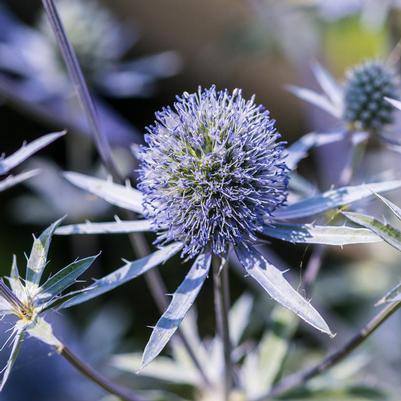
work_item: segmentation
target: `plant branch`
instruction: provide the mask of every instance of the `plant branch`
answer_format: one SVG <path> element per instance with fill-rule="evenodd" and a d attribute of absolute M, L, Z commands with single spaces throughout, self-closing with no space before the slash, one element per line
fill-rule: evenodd
<path fill-rule="evenodd" d="M 100 155 L 104 164 L 115 179 L 121 179 L 119 172 L 113 160 L 111 149 L 109 144 L 100 126 L 95 105 L 92 98 L 85 80 L 74 50 L 67 36 L 53 0 L 42 0 L 43 5 L 52 29 L 57 40 L 58 45 L 65 63 L 81 104 L 85 111 Z"/>
<path fill-rule="evenodd" d="M 229 311 L 229 290 L 228 271 L 227 266 L 221 266 L 222 261 L 219 257 L 213 256 L 213 271 L 214 293 L 214 298 L 216 318 L 216 323 L 218 334 L 222 342 L 224 351 L 224 400 L 228 401 L 230 397 L 230 393 L 233 386 L 233 372 L 231 355 L 232 351 L 229 329 L 228 313 Z"/>
<path fill-rule="evenodd" d="M 63 343 L 61 348 L 57 349 L 57 352 L 62 356 L 70 363 L 83 375 L 89 379 L 97 384 L 106 391 L 120 398 L 124 401 L 145 401 L 145 399 L 140 396 L 129 389 L 112 382 L 108 379 L 102 375 L 92 367 L 83 361 L 76 355 L 67 347 Z"/>
<path fill-rule="evenodd" d="M 265 401 L 288 392 L 288 391 L 304 384 L 316 376 L 326 371 L 340 362 L 353 352 L 356 348 L 367 340 L 387 319 L 401 307 L 401 302 L 397 302 L 389 305 L 383 309 L 375 316 L 353 337 L 349 341 L 336 351 L 330 354 L 319 363 L 311 368 L 290 375 L 285 378 L 275 386 L 272 389 L 269 393 L 257 398 L 252 401 Z"/>

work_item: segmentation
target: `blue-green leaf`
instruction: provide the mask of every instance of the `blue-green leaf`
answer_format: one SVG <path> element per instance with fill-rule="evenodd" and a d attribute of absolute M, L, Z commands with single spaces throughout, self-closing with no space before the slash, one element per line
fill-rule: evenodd
<path fill-rule="evenodd" d="M 282 272 L 268 262 L 263 255 L 253 248 L 242 245 L 235 246 L 236 253 L 240 262 L 244 267 L 249 275 L 259 283 L 273 299 L 296 314 L 302 319 L 317 329 L 332 336 L 331 331 L 327 324 L 321 316 L 312 305 L 295 290 L 293 288 L 284 277 Z"/>
<path fill-rule="evenodd" d="M 43 302 L 58 295 L 63 291 L 75 283 L 78 278 L 91 266 L 98 255 L 78 260 L 65 267 L 59 271 L 54 275 L 47 280 L 40 288 L 36 296 Z"/>
<path fill-rule="evenodd" d="M 275 211 L 274 218 L 279 220 L 290 219 L 295 219 L 314 215 L 337 207 L 355 202 L 371 196 L 375 193 L 379 193 L 397 189 L 401 187 L 401 181 L 387 181 L 385 182 L 373 183 L 354 186 L 343 187 L 331 190 L 319 195 L 306 199 Z"/>
<path fill-rule="evenodd" d="M 55 232 L 56 235 L 63 235 L 86 234 L 124 234 L 138 232 L 144 232 L 151 231 L 151 222 L 147 220 L 138 220 L 136 221 L 120 221 L 99 223 L 95 223 L 89 222 L 82 224 L 76 224 L 63 226 L 58 228 Z"/>
<path fill-rule="evenodd" d="M 195 300 L 206 278 L 207 278 L 211 263 L 211 253 L 206 253 L 198 256 L 187 275 L 174 294 L 172 300 L 167 309 L 157 323 L 146 346 L 143 356 L 140 369 L 142 369 L 159 355 L 177 329 Z"/>
<path fill-rule="evenodd" d="M 143 258 L 132 262 L 128 262 L 123 266 L 106 276 L 94 282 L 89 290 L 77 296 L 63 304 L 62 308 L 66 308 L 80 304 L 96 297 L 110 291 L 119 286 L 145 273 L 149 270 L 164 262 L 177 253 L 183 246 L 181 243 L 173 243 Z"/>
<path fill-rule="evenodd" d="M 401 252 L 401 232 L 395 228 L 388 224 L 384 224 L 378 220 L 373 217 L 353 212 L 342 212 L 347 218 L 355 223 L 360 225 L 369 229 L 379 236 L 385 241 L 392 246 Z"/>
<path fill-rule="evenodd" d="M 41 170 L 36 169 L 32 170 L 18 174 L 19 175 L 11 175 L 4 179 L 4 180 L 0 181 L 0 192 L 4 191 L 25 181 L 37 175 L 40 171 Z"/>
<path fill-rule="evenodd" d="M 0 161 L 0 175 L 4 175 L 14 168 L 20 164 L 32 155 L 38 151 L 62 136 L 66 134 L 66 131 L 45 135 L 39 138 L 26 145 L 24 145 L 17 151 L 13 154 L 6 158 Z"/>
<path fill-rule="evenodd" d="M 26 276 L 27 285 L 35 287 L 39 284 L 44 269 L 46 265 L 47 260 L 47 256 L 51 241 L 53 235 L 55 230 L 62 221 L 63 218 L 57 221 L 47 228 L 39 237 L 40 238 L 35 238 L 29 258 L 27 263 Z"/>
<path fill-rule="evenodd" d="M 328 244 L 329 245 L 342 246 L 350 244 L 381 242 L 381 238 L 374 234 L 369 229 L 346 227 L 348 226 L 320 226 L 308 224 L 272 224 L 264 226 L 261 232 L 265 235 L 285 241 L 293 243 Z"/>
<path fill-rule="evenodd" d="M 74 172 L 66 172 L 64 175 L 66 179 L 76 186 L 97 196 L 103 199 L 109 203 L 116 206 L 142 214 L 143 214 L 142 200 L 142 196 L 141 192 L 130 187 L 117 184 L 110 181 L 92 177 Z"/>

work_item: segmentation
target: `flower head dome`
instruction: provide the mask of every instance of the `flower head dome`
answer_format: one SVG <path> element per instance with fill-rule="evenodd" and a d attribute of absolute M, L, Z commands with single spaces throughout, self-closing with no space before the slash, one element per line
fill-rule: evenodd
<path fill-rule="evenodd" d="M 240 90 L 228 91 L 217 91 L 213 86 L 193 94 L 184 93 L 171 108 L 165 108 L 156 115 L 157 119 L 154 125 L 148 128 L 146 139 L 148 146 L 143 148 L 141 155 L 142 163 L 140 188 L 143 192 L 145 213 L 159 232 L 158 242 L 180 241 L 184 243 L 183 253 L 193 257 L 209 245 L 216 255 L 224 254 L 230 244 L 255 239 L 255 231 L 260 227 L 262 220 L 268 218 L 276 208 L 284 204 L 287 197 L 288 169 L 283 161 L 284 153 L 283 142 L 277 142 L 280 137 L 275 128 L 275 121 L 270 118 L 268 111 L 254 103 L 254 98 L 248 101 L 243 98 Z"/>
<path fill-rule="evenodd" d="M 77 54 L 79 60 L 84 70 L 89 71 L 95 71 L 107 67 L 117 58 L 121 55 L 122 46 L 125 41 L 122 34 L 122 30 L 121 26 L 114 16 L 98 2 L 95 0 L 58 0 L 56 4 L 65 29 L 69 39 Z M 54 38 L 45 13 L 39 19 L 39 28 L 50 38 Z"/>
<path fill-rule="evenodd" d="M 358 129 L 377 130 L 388 124 L 392 123 L 394 109 L 385 99 L 384 97 L 397 98 L 398 83 L 395 75 L 391 68 L 387 67 L 384 63 L 377 61 L 369 61 L 355 67 L 349 71 L 344 92 L 344 118 L 348 123 L 355 124 Z"/>

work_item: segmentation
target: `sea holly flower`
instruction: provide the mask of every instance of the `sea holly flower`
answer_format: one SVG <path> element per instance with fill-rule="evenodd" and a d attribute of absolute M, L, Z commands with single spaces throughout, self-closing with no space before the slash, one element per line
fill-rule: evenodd
<path fill-rule="evenodd" d="M 45 135 L 35 140 L 28 144 L 24 144 L 21 148 L 11 155 L 7 157 L 0 157 L 0 177 L 8 174 L 9 172 L 22 163 L 32 155 L 38 151 L 45 147 L 67 133 L 64 131 Z M 22 182 L 38 174 L 39 170 L 35 169 L 17 174 L 17 176 L 9 175 L 4 179 L 0 180 L 0 192 L 1 192 Z"/>
<path fill-rule="evenodd" d="M 386 97 L 392 98 L 397 97 L 397 93 L 399 89 L 395 71 L 381 62 L 377 61 L 369 61 L 355 67 L 348 72 L 344 90 L 344 97 L 343 118 L 350 124 L 361 130 L 372 130 L 376 131 L 393 122 L 394 108 L 386 101 Z"/>
<path fill-rule="evenodd" d="M 62 220 L 58 220 L 43 232 L 39 237 L 35 238 L 30 255 L 27 261 L 25 277 L 21 276 L 17 265 L 17 261 L 14 257 L 10 275 L 7 279 L 9 286 L 0 278 L 0 317 L 9 316 L 16 318 L 9 337 L 2 349 L 11 342 L 11 352 L 7 363 L 2 372 L 0 391 L 4 387 L 17 357 L 22 343 L 27 334 L 40 340 L 53 347 L 60 352 L 63 346 L 53 334 L 51 325 L 45 321 L 43 315 L 49 310 L 61 308 L 65 302 L 82 293 L 86 289 L 65 293 L 92 264 L 96 256 L 89 257 L 84 259 L 77 260 L 60 270 L 42 282 L 42 276 L 47 265 L 47 256 L 53 233 Z"/>
<path fill-rule="evenodd" d="M 295 153 L 287 153 L 268 111 L 251 100 L 244 100 L 241 91 L 218 91 L 213 87 L 192 94 L 184 93 L 171 108 L 167 108 L 158 113 L 156 123 L 148 129 L 147 146 L 141 149 L 140 190 L 75 173 L 66 173 L 66 177 L 74 184 L 118 206 L 146 216 L 144 220 L 78 224 L 57 228 L 56 235 L 139 232 L 152 231 L 158 233 L 156 242 L 161 248 L 149 256 L 126 264 L 119 269 L 95 282 L 91 290 L 65 303 L 66 307 L 76 305 L 100 295 L 142 274 L 179 252 L 184 257 L 195 260 L 186 277 L 175 293 L 169 306 L 155 327 L 144 354 L 143 367 L 158 355 L 176 330 L 196 298 L 208 274 L 212 258 L 226 258 L 229 250 L 233 249 L 250 277 L 258 282 L 272 298 L 294 312 L 317 329 L 330 334 L 330 329 L 315 309 L 286 280 L 281 271 L 271 264 L 255 247 L 260 238 L 267 236 L 295 243 L 321 243 L 335 245 L 380 241 L 379 237 L 368 230 L 341 226 L 321 226 L 288 222 L 309 217 L 370 196 L 374 193 L 400 188 L 401 181 L 394 181 L 339 188 L 286 205 L 290 171 L 285 161 L 290 159 L 292 168 L 303 153 L 295 146 Z"/>
<path fill-rule="evenodd" d="M 325 69 L 318 64 L 313 64 L 313 71 L 323 93 L 319 93 L 309 89 L 295 86 L 289 86 L 289 90 L 299 98 L 318 107 L 336 118 L 342 126 L 335 133 L 321 133 L 318 137 L 329 134 L 329 138 L 333 142 L 343 139 L 350 134 L 355 144 L 365 140 L 373 133 L 385 142 L 391 144 L 391 133 L 394 114 L 385 98 L 399 98 L 401 93 L 398 74 L 387 64 L 379 60 L 370 60 L 353 67 L 347 72 L 345 81 L 343 85 L 339 84 Z"/>

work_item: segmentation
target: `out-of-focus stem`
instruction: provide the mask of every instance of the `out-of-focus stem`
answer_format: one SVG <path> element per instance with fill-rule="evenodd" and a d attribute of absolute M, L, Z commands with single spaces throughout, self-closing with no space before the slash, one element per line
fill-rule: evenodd
<path fill-rule="evenodd" d="M 214 294 L 214 299 L 216 319 L 216 323 L 218 334 L 223 344 L 224 356 L 224 400 L 228 401 L 230 397 L 230 393 L 233 386 L 233 376 L 232 361 L 231 357 L 232 351 L 229 328 L 228 314 L 229 308 L 229 291 L 228 270 L 226 265 L 221 268 L 221 259 L 215 256 L 213 258 L 213 272 Z"/>
<path fill-rule="evenodd" d="M 106 391 L 120 398 L 124 401 L 145 401 L 145 399 L 140 396 L 129 389 L 121 386 L 111 381 L 105 377 L 81 359 L 66 346 L 63 343 L 60 348 L 57 348 L 57 352 L 76 368 L 79 372 L 90 380 L 97 384 Z"/>
<path fill-rule="evenodd" d="M 94 103 L 85 80 L 74 50 L 66 34 L 61 20 L 59 16 L 53 0 L 42 0 L 42 2 L 52 29 L 56 37 L 59 48 L 68 70 L 81 104 L 85 111 L 94 136 L 96 144 L 103 162 L 112 176 L 117 179 L 121 178 L 117 168 L 113 160 L 111 149 L 109 144 L 101 128 Z"/>
<path fill-rule="evenodd" d="M 326 371 L 340 362 L 350 354 L 360 345 L 366 341 L 387 319 L 401 307 L 401 302 L 397 302 L 389 305 L 372 318 L 360 331 L 345 344 L 336 351 L 330 354 L 319 363 L 311 368 L 305 370 L 291 375 L 285 378 L 275 386 L 273 388 L 269 393 L 252 401 L 266 401 L 283 394 L 305 383 L 314 377 Z"/>

